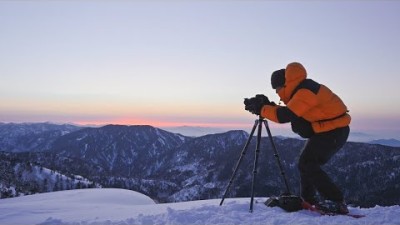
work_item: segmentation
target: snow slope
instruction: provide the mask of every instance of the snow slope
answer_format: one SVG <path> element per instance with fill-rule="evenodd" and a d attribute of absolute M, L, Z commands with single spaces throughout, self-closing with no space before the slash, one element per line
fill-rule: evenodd
<path fill-rule="evenodd" d="M 315 213 L 304 210 L 292 213 L 288 213 L 279 208 L 269 208 L 262 204 L 267 198 L 257 198 L 253 213 L 249 213 L 249 198 L 226 199 L 223 205 L 219 206 L 220 199 L 164 204 L 156 204 L 147 196 L 132 191 L 120 189 L 83 189 L 79 190 L 62 191 L 33 195 L 0 200 L 0 224 L 14 225 L 39 224 L 83 224 L 87 225 L 96 224 L 118 225 L 133 224 L 280 224 L 330 224 L 364 224 L 383 224 L 388 225 L 400 224 L 400 206 L 382 207 L 378 206 L 368 209 L 350 208 L 350 212 L 365 214 L 365 218 L 357 219 L 346 216 L 321 216 Z"/>

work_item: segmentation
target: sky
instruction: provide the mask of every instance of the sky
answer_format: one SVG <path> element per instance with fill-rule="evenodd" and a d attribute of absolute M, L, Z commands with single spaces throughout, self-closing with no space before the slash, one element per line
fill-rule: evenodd
<path fill-rule="evenodd" d="M 0 223 L 13 225 L 38 224 L 54 225 L 67 224 L 80 224 L 84 225 L 99 224 L 119 225 L 124 224 L 202 224 L 252 224 L 256 225 L 269 224 L 289 225 L 293 224 L 300 225 L 318 224 L 323 225 L 334 225 L 338 224 L 345 225 L 379 225 L 400 224 L 400 206 L 396 205 L 387 207 L 377 206 L 370 208 L 349 207 L 350 213 L 364 215 L 365 217 L 357 219 L 347 216 L 322 216 L 318 213 L 305 210 L 289 213 L 278 207 L 267 207 L 263 204 L 267 198 L 256 198 L 253 213 L 249 213 L 250 198 L 229 198 L 225 200 L 223 205 L 219 207 L 220 199 L 174 203 L 156 204 L 147 196 L 133 191 L 120 189 L 78 189 L 73 190 L 45 193 L 5 199 L 0 199 Z"/>
<path fill-rule="evenodd" d="M 0 3 L 0 122 L 39 122 L 72 123 L 83 125 L 122 124 L 132 125 L 147 124 L 159 127 L 178 126 L 220 127 L 228 129 L 248 129 L 252 127 L 255 116 L 244 110 L 243 99 L 258 94 L 264 94 L 276 102 L 280 101 L 270 84 L 270 74 L 294 61 L 302 63 L 307 70 L 309 78 L 326 85 L 342 98 L 350 111 L 352 118 L 351 128 L 353 132 L 376 133 L 383 137 L 400 139 L 400 78 L 397 67 L 400 60 L 400 1 L 260 1 L 223 0 L 211 1 L 190 0 L 142 1 L 138 0 L 28 1 L 2 1 Z M 275 129 L 285 128 L 289 126 L 272 124 Z"/>

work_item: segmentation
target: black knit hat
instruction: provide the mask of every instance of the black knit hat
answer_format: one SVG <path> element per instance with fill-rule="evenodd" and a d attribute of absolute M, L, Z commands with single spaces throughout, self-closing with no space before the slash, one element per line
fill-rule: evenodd
<path fill-rule="evenodd" d="M 284 86 L 285 82 L 285 69 L 279 69 L 281 70 L 274 71 L 271 76 L 271 84 L 273 89 L 277 89 L 275 88 L 280 87 Z"/>

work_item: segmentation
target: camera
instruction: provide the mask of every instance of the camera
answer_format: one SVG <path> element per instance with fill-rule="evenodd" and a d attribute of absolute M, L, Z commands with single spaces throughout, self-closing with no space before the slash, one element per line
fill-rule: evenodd
<path fill-rule="evenodd" d="M 247 105 L 249 105 L 251 103 L 249 98 L 245 98 L 244 100 L 244 104 Z"/>

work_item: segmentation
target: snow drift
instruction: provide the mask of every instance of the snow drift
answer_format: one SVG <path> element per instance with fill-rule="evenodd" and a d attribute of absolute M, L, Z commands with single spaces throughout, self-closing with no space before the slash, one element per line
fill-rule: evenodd
<path fill-rule="evenodd" d="M 375 224 L 400 224 L 400 206 L 361 208 L 350 207 L 350 212 L 367 215 L 363 218 L 357 219 L 346 216 L 324 216 L 305 210 L 292 213 L 288 213 L 279 208 L 268 208 L 263 203 L 267 198 L 257 198 L 253 213 L 249 213 L 249 204 L 250 198 L 242 198 L 226 199 L 223 205 L 219 206 L 220 199 L 185 202 L 177 203 L 157 204 L 150 198 L 137 192 L 121 189 L 81 189 L 40 194 L 0 200 L 0 224 L 18 225 L 39 224 L 43 225 L 76 224 L 83 224 L 87 225 L 96 224 L 120 225 L 131 224 L 284 224 L 330 224 Z"/>

